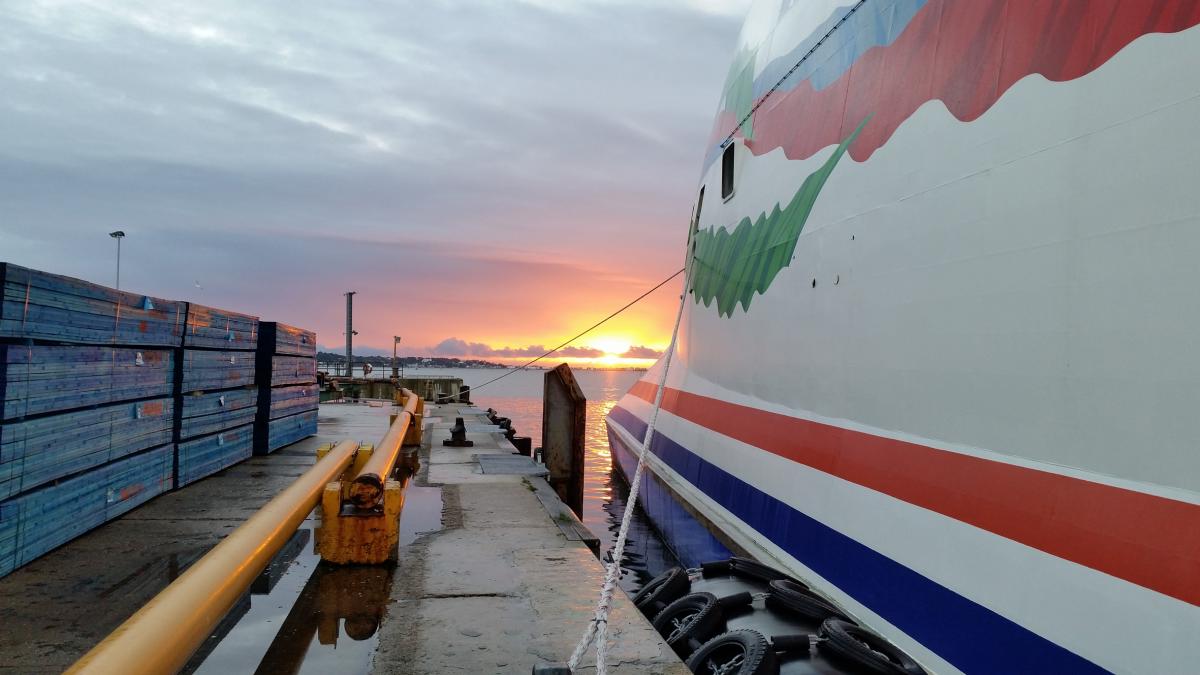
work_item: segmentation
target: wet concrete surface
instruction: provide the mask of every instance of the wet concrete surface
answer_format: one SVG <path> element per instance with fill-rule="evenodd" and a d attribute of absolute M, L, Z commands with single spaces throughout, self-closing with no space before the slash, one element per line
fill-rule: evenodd
<path fill-rule="evenodd" d="M 0 673 L 61 673 L 223 538 L 313 464 L 317 446 L 349 437 L 375 443 L 387 428 L 389 410 L 385 407 L 322 405 L 317 435 L 264 457 L 254 457 L 176 492 L 163 495 L 28 564 L 0 580 Z M 253 601 L 236 607 L 231 614 L 252 611 Z M 296 573 L 301 588 L 312 571 Z M 255 664 L 225 672 L 253 672 Z M 306 547 L 311 558 L 311 541 Z"/>
<path fill-rule="evenodd" d="M 592 551 L 581 541 L 569 539 L 538 500 L 532 482 L 542 478 L 481 472 L 479 454 L 511 454 L 514 448 L 498 433 L 468 432 L 473 448 L 442 447 L 455 417 L 464 417 L 464 422 L 480 424 L 487 420 L 471 409 L 451 404 L 427 412 L 430 422 L 416 485 L 441 487 L 444 505 L 441 530 L 420 537 L 405 550 L 405 562 L 397 569 L 388 616 L 380 630 L 380 641 L 372 672 L 382 674 L 433 673 L 528 673 L 536 662 L 566 661 L 593 613 L 604 570 Z M 610 671 L 619 673 L 688 673 L 683 665 L 622 592 L 617 592 L 610 617 Z M 581 672 L 593 670 L 590 657 Z"/>
<path fill-rule="evenodd" d="M 308 519 L 189 663 L 187 673 L 526 673 L 538 661 L 565 661 L 592 612 L 604 568 L 581 541 L 571 539 L 539 502 L 529 481 L 539 477 L 482 474 L 477 455 L 509 454 L 514 450 L 500 433 L 469 433 L 475 448 L 442 448 L 450 424 L 434 408 L 427 418 L 426 442 L 419 452 L 406 455 L 405 471 L 415 472 L 406 483 L 400 549 L 396 566 L 345 566 L 322 564 L 313 549 L 315 519 Z M 266 457 L 255 457 L 179 491 L 158 498 L 0 579 L 0 673 L 61 673 L 314 462 L 319 444 L 350 438 L 375 443 L 386 431 L 390 406 L 322 404 L 317 435 Z M 612 663 L 615 672 L 687 673 L 679 661 L 621 592 L 616 596 L 610 625 Z M 454 407 L 440 413 L 451 420 L 457 415 L 471 416 Z"/>

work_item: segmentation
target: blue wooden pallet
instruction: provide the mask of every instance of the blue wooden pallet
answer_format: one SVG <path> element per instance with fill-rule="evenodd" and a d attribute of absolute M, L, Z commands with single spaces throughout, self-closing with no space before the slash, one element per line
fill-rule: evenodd
<path fill-rule="evenodd" d="M 174 351 L 167 349 L 118 348 L 101 346 L 61 346 L 0 344 L 0 421 L 115 402 L 171 395 L 174 370 Z"/>
<path fill-rule="evenodd" d="M 193 392 L 182 396 L 180 436 L 184 440 L 218 432 L 253 423 L 257 413 L 258 390 L 254 387 L 206 393 Z"/>
<path fill-rule="evenodd" d="M 255 454 L 264 455 L 290 444 L 316 434 L 317 428 L 318 410 L 312 410 L 301 413 L 263 422 L 256 423 Z"/>
<path fill-rule="evenodd" d="M 293 356 L 273 356 L 271 360 L 271 377 L 270 386 L 275 387 L 289 385 L 316 383 L 316 360 L 312 358 Z"/>
<path fill-rule="evenodd" d="M 171 484 L 173 446 L 169 444 L 93 469 L 87 472 L 0 502 L 0 577 L 69 541 L 168 490 Z"/>
<path fill-rule="evenodd" d="M 234 351 L 216 351 L 185 349 L 182 353 L 182 362 L 181 393 L 208 391 L 255 385 L 255 356 L 254 352 Z"/>
<path fill-rule="evenodd" d="M 229 350 L 256 350 L 259 338 L 259 321 L 258 317 L 210 307 L 190 302 L 187 311 L 187 323 L 182 346 Z"/>
<path fill-rule="evenodd" d="M 178 471 L 175 483 L 176 488 L 195 482 L 252 456 L 253 452 L 253 424 L 178 443 Z"/>
<path fill-rule="evenodd" d="M 96 467 L 146 449 L 171 442 L 174 419 L 174 402 L 170 397 L 146 401 L 113 404 L 102 407 L 0 424 L 0 500 L 60 478 Z"/>
<path fill-rule="evenodd" d="M 3 290 L 0 306 L 0 339 L 17 340 L 35 340 L 65 343 L 174 347 L 181 344 L 186 320 L 186 303 L 166 300 L 113 289 L 72 278 L 29 269 L 8 263 L 0 263 L 0 286 Z"/>
<path fill-rule="evenodd" d="M 303 356 L 315 358 L 317 353 L 315 332 L 277 322 L 261 322 L 260 327 L 260 346 L 268 354 Z"/>
<path fill-rule="evenodd" d="M 267 419 L 275 419 L 311 410 L 317 410 L 319 403 L 319 390 L 317 384 L 305 384 L 272 388 L 269 393 L 270 399 Z"/>

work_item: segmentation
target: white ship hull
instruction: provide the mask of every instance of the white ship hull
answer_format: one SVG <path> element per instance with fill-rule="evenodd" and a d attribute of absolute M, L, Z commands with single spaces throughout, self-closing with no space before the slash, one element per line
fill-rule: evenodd
<path fill-rule="evenodd" d="M 717 540 L 697 543 L 697 521 L 716 529 L 718 540 L 787 566 L 936 672 L 1196 672 L 1190 637 L 1200 634 L 1200 313 L 1200 140 L 1200 35 L 1195 2 L 1171 2 L 1174 23 L 1117 43 L 1076 46 L 1096 61 L 1068 77 L 1006 73 L 1020 46 L 1001 40 L 993 60 L 973 54 L 974 80 L 1006 79 L 967 122 L 936 84 L 889 128 L 884 109 L 851 115 L 859 99 L 884 89 L 861 64 L 900 57 L 906 31 L 951 26 L 954 3 L 869 1 L 862 3 L 755 4 L 742 39 L 757 87 L 773 82 L 772 66 L 853 8 L 886 27 L 840 71 L 810 73 L 811 90 L 751 97 L 764 103 L 734 135 L 735 194 L 722 202 L 720 148 L 709 153 L 683 325 L 652 447 L 647 512 L 685 558 L 721 548 Z M 789 243 L 766 235 L 736 254 L 721 251 L 715 237 L 794 201 L 806 179 L 833 163 L 788 257 L 772 275 L 768 262 L 746 263 L 766 285 L 737 287 L 737 255 L 765 257 Z M 627 468 L 640 443 L 660 372 L 655 368 L 623 399 L 608 420 L 614 450 Z M 806 153 L 813 125 L 785 115 L 797 97 L 829 90 L 850 78 L 833 142 Z M 1065 1 L 1051 40 L 1063 40 L 1063 23 L 1092 38 L 1112 27 Z M 870 38 L 858 17 L 832 32 L 827 45 L 847 50 Z M 1015 32 L 1016 3 L 991 2 L 1007 11 L 995 30 Z M 919 89 L 926 71 L 917 69 L 910 84 Z M 853 139 L 840 159 L 836 142 Z"/>

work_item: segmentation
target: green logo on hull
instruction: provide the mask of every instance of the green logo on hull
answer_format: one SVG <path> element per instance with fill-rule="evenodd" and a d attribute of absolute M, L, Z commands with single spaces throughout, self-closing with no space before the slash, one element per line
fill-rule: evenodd
<path fill-rule="evenodd" d="M 789 266 L 800 234 L 824 185 L 850 144 L 855 140 L 868 119 L 864 119 L 855 131 L 839 145 L 829 159 L 815 172 L 807 177 L 786 207 L 782 209 L 777 203 L 770 213 L 761 213 L 755 221 L 743 217 L 731 234 L 726 227 L 704 229 L 696 233 L 695 254 L 691 276 L 695 299 L 708 307 L 716 300 L 719 315 L 731 316 L 738 303 L 747 312 L 754 294 L 763 294 L 781 270 Z"/>

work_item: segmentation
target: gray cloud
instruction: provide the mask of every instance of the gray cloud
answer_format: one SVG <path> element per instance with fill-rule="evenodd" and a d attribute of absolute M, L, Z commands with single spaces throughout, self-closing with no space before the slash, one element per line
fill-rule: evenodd
<path fill-rule="evenodd" d="M 644 346 L 633 346 L 621 356 L 625 358 L 652 359 L 658 359 L 663 355 L 663 351 Z"/>
<path fill-rule="evenodd" d="M 353 282 L 352 265 L 367 260 L 391 260 L 369 272 L 373 282 L 392 287 L 413 276 L 412 296 L 436 293 L 438 275 L 460 275 L 470 266 L 475 282 L 497 289 L 505 282 L 491 259 L 551 260 L 569 270 L 605 270 L 606 275 L 651 283 L 672 270 L 680 256 L 698 168 L 744 2 L 571 0 L 296 4 L 288 2 L 101 0 L 84 4 L 12 0 L 0 10 L 0 259 L 104 282 L 112 274 L 106 231 L 125 229 L 123 282 L 159 295 L 182 294 L 200 279 L 210 302 L 273 317 L 285 315 L 324 334 L 341 334 L 338 303 L 303 301 Z M 387 344 L 390 328 L 359 338 Z M 511 300 L 535 309 L 542 300 L 532 294 Z"/>
<path fill-rule="evenodd" d="M 436 356 L 457 357 L 498 358 L 537 357 L 546 353 L 549 349 L 543 345 L 531 345 L 522 348 L 504 347 L 497 348 L 483 343 L 470 342 L 457 338 L 448 338 L 429 348 L 430 353 Z M 602 350 L 584 347 L 568 346 L 554 352 L 559 356 L 586 358 L 595 358 L 605 355 Z"/>

